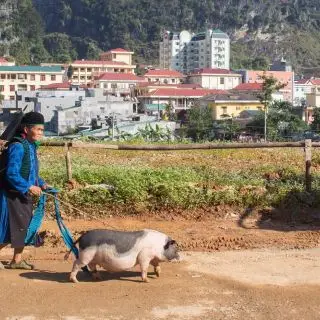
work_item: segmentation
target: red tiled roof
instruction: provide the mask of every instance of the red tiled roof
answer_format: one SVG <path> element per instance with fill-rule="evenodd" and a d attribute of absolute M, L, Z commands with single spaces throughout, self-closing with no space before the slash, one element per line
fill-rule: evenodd
<path fill-rule="evenodd" d="M 144 81 L 144 78 L 136 76 L 136 75 L 129 73 L 113 73 L 109 72 L 107 73 L 103 73 L 100 77 L 99 75 L 98 80 L 105 80 L 110 81 L 114 80 L 125 81 Z"/>
<path fill-rule="evenodd" d="M 226 94 L 227 92 L 223 90 L 219 90 L 199 89 L 189 89 L 163 88 L 159 88 L 161 89 L 157 89 L 149 94 L 148 95 L 148 96 L 165 97 L 202 97 L 209 94 Z"/>
<path fill-rule="evenodd" d="M 46 85 L 41 86 L 41 89 L 68 89 L 70 87 L 71 83 L 69 82 L 64 82 L 62 83 L 54 83 Z"/>
<path fill-rule="evenodd" d="M 216 69 L 210 68 L 203 68 L 199 69 L 195 69 L 191 75 L 211 74 L 231 74 L 238 75 L 238 74 L 231 71 L 231 70 L 226 69 L 222 69 L 214 68 Z"/>
<path fill-rule="evenodd" d="M 320 85 L 320 79 L 311 79 L 310 82 L 314 85 Z"/>
<path fill-rule="evenodd" d="M 107 52 L 113 52 L 124 53 L 128 53 L 130 52 L 122 48 L 115 48 L 117 49 L 112 49 Z"/>
<path fill-rule="evenodd" d="M 3 58 L 5 57 L 0 57 L 0 63 L 3 62 L 8 62 L 7 59 Z"/>
<path fill-rule="evenodd" d="M 197 88 L 201 88 L 203 87 L 199 84 L 177 84 L 176 86 L 179 88 L 193 88 L 191 89 Z"/>
<path fill-rule="evenodd" d="M 41 86 L 41 88 L 39 89 L 52 90 L 65 89 L 69 89 L 72 84 L 71 82 L 64 82 L 62 83 L 54 83 L 46 85 Z M 85 85 L 80 85 L 81 88 L 85 88 L 87 86 Z"/>
<path fill-rule="evenodd" d="M 157 82 L 141 82 L 140 84 L 139 82 L 139 87 L 161 88 L 163 87 L 170 88 L 185 88 L 194 89 L 201 88 L 203 87 L 199 84 L 165 84 Z"/>
<path fill-rule="evenodd" d="M 294 82 L 297 84 L 305 84 L 309 81 L 311 80 L 309 79 L 301 79 Z"/>
<path fill-rule="evenodd" d="M 250 91 L 258 91 L 262 90 L 262 84 L 260 83 L 241 83 L 236 87 L 232 90 Z"/>
<path fill-rule="evenodd" d="M 127 64 L 123 62 L 114 61 L 106 60 L 77 60 L 72 63 L 73 64 L 91 65 L 121 65 L 126 66 Z"/>
<path fill-rule="evenodd" d="M 177 71 L 173 70 L 166 70 L 161 69 L 157 70 L 148 70 L 148 72 L 143 76 L 148 77 L 170 77 L 183 78 L 184 76 L 183 74 Z"/>

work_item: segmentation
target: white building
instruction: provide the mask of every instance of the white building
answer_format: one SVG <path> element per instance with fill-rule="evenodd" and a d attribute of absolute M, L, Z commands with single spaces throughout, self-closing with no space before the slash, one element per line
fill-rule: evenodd
<path fill-rule="evenodd" d="M 2 110 L 5 121 L 9 121 L 9 115 L 17 106 L 20 110 L 26 107 L 26 112 L 31 111 L 37 111 L 43 113 L 45 120 L 45 129 L 59 134 L 63 134 L 74 129 L 78 126 L 90 126 L 92 119 L 102 118 L 109 116 L 113 113 L 117 114 L 119 119 L 126 119 L 136 115 L 138 110 L 137 102 L 132 99 L 125 99 L 121 97 L 105 96 L 103 90 L 98 88 L 83 89 L 78 86 L 71 85 L 64 89 L 58 86 L 54 89 L 50 89 L 34 91 L 18 92 L 20 99 L 17 103 L 14 101 L 5 101 Z"/>
<path fill-rule="evenodd" d="M 178 84 L 182 83 L 185 77 L 184 75 L 177 71 L 173 70 L 163 70 L 158 69 L 154 70 L 148 70 L 148 71 L 144 76 L 146 82 L 156 82 L 160 84 Z"/>
<path fill-rule="evenodd" d="M 209 29 L 205 32 L 193 34 L 185 30 L 179 33 L 167 31 L 163 34 L 159 47 L 160 68 L 165 69 L 170 69 L 179 71 L 183 73 L 189 73 L 195 69 L 204 68 L 220 68 L 229 69 L 230 65 L 230 40 L 228 35 L 220 30 L 215 30 Z"/>
<path fill-rule="evenodd" d="M 234 88 L 238 86 L 242 81 L 242 76 L 229 70 L 225 69 L 219 69 L 204 68 L 198 69 L 193 71 L 188 77 L 188 83 L 197 84 L 203 87 L 203 88 L 212 89 L 229 90 Z"/>
<path fill-rule="evenodd" d="M 94 81 L 94 87 L 103 89 L 106 94 L 121 95 L 129 95 L 132 93 L 132 89 L 134 89 L 138 83 L 142 83 L 145 82 L 144 78 L 135 75 L 130 73 L 105 73 L 98 77 Z"/>
<path fill-rule="evenodd" d="M 293 102 L 294 106 L 301 106 L 306 103 L 307 99 L 307 94 L 309 94 L 312 92 L 312 88 L 318 85 L 320 85 L 320 79 L 300 79 L 302 80 L 295 81 L 294 84 L 294 97 Z"/>
<path fill-rule="evenodd" d="M 0 66 L 0 93 L 4 98 L 6 100 L 15 100 L 16 91 L 34 91 L 41 86 L 64 81 L 65 73 L 60 67 L 52 67 L 30 66 Z"/>

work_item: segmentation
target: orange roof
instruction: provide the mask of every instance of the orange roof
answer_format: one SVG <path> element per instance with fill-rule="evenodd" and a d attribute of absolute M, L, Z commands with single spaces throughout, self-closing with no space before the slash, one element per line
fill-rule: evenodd
<path fill-rule="evenodd" d="M 232 90 L 247 91 L 258 91 L 262 90 L 262 84 L 260 83 L 241 83 L 236 87 Z"/>
<path fill-rule="evenodd" d="M 174 88 L 160 88 L 148 94 L 148 96 L 165 97 L 202 97 L 206 95 L 213 94 L 226 94 L 227 92 L 228 91 L 220 90 L 199 89 L 184 89 L 178 88 L 180 89 Z"/>
<path fill-rule="evenodd" d="M 46 85 L 41 86 L 41 89 L 48 90 L 54 90 L 65 89 L 69 89 L 72 84 L 71 82 L 63 82 L 61 83 L 54 83 Z M 80 85 L 81 88 L 85 88 L 87 86 L 85 85 Z"/>
<path fill-rule="evenodd" d="M 127 65 L 126 63 L 122 62 L 107 60 L 77 60 L 72 63 L 72 64 L 89 65 L 123 65 L 123 66 Z"/>
<path fill-rule="evenodd" d="M 103 80 L 110 81 L 114 80 L 123 81 L 144 81 L 144 78 L 136 76 L 136 75 L 129 73 L 115 73 L 109 72 L 107 73 L 103 73 L 100 77 L 99 75 L 98 80 Z"/>
<path fill-rule="evenodd" d="M 161 69 L 157 70 L 148 70 L 148 72 L 143 76 L 148 77 L 168 77 L 183 78 L 184 76 L 183 74 L 177 71 L 173 70 L 168 70 Z"/>
<path fill-rule="evenodd" d="M 0 57 L 0 63 L 3 62 L 8 62 L 7 59 L 3 58 L 5 57 Z"/>

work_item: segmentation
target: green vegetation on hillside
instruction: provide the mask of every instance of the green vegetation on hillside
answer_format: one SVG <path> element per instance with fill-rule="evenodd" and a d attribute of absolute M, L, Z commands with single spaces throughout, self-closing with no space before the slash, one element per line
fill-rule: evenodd
<path fill-rule="evenodd" d="M 101 50 L 120 47 L 133 49 L 137 55 L 137 61 L 158 62 L 158 43 L 162 31 L 187 29 L 196 32 L 208 27 L 219 28 L 230 34 L 233 41 L 232 52 L 232 67 L 265 68 L 269 60 L 284 56 L 298 67 L 310 68 L 319 65 L 320 57 L 320 2 L 316 0 L 297 0 L 293 1 L 273 0 L 236 0 L 217 1 L 177 0 L 103 0 L 8 0 L 0 2 L 0 7 L 4 3 L 17 6 L 8 22 L 13 28 L 5 28 L 0 24 L 1 34 L 0 51 L 5 52 L 6 40 L 9 40 L 10 54 L 16 57 L 17 61 L 23 63 L 29 62 L 34 63 L 50 59 L 59 62 L 64 62 L 77 58 L 96 58 Z"/>

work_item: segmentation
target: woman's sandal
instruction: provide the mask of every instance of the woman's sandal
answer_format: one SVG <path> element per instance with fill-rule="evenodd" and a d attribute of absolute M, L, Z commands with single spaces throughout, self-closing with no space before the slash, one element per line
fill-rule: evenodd
<path fill-rule="evenodd" d="M 9 264 L 7 268 L 10 269 L 19 269 L 28 270 L 32 270 L 34 269 L 34 265 L 28 263 L 24 260 L 23 260 L 18 263 L 12 262 Z"/>

